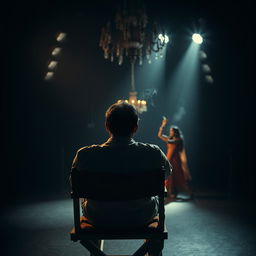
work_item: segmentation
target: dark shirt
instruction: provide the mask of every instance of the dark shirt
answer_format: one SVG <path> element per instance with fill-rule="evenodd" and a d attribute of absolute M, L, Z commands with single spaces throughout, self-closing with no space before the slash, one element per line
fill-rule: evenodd
<path fill-rule="evenodd" d="M 156 169 L 163 169 L 166 179 L 171 173 L 172 168 L 164 153 L 162 151 L 157 145 L 145 143 L 136 142 L 129 137 L 111 137 L 104 143 L 100 145 L 95 145 L 84 147 L 78 150 L 73 162 L 73 167 L 79 171 L 88 170 L 97 172 L 98 171 L 111 170 L 111 172 L 130 171 L 142 171 Z M 135 226 L 146 223 L 158 214 L 158 198 L 154 197 L 136 200 L 132 200 L 128 202 L 116 201 L 107 202 L 92 200 L 88 200 L 83 213 L 88 217 L 91 222 L 100 226 L 105 226 L 122 225 L 123 227 L 131 225 L 131 221 Z"/>

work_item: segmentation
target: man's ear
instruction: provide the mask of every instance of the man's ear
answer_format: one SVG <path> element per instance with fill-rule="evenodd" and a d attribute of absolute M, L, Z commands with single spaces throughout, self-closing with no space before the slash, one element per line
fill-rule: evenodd
<path fill-rule="evenodd" d="M 133 133 L 136 133 L 138 129 L 138 125 L 136 125 L 133 130 Z"/>
<path fill-rule="evenodd" d="M 105 122 L 104 125 L 105 123 L 105 128 L 108 133 L 110 133 L 106 120 Z"/>

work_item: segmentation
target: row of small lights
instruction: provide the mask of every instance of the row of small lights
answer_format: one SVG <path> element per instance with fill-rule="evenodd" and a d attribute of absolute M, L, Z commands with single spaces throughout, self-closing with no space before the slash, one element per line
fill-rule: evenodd
<path fill-rule="evenodd" d="M 53 58 L 48 64 L 48 69 L 45 75 L 44 79 L 46 80 L 50 80 L 52 79 L 54 75 L 54 71 L 56 70 L 58 64 L 58 60 L 57 62 L 56 58 L 59 57 L 62 51 L 62 49 L 59 45 L 55 47 L 54 48 L 51 53 L 51 58 Z M 66 39 L 67 34 L 62 32 L 61 32 L 57 34 L 56 39 L 57 43 L 60 44 Z"/>
<path fill-rule="evenodd" d="M 210 66 L 206 63 L 204 63 L 203 65 L 202 63 L 202 67 L 201 65 L 203 71 L 205 74 L 205 82 L 210 83 L 208 84 L 212 84 L 214 81 L 214 80 L 211 74 L 211 70 Z M 200 51 L 200 57 L 202 61 L 205 61 L 207 58 L 207 56 L 205 52 L 204 51 Z"/>
<path fill-rule="evenodd" d="M 206 63 L 205 63 L 203 64 L 202 65 L 202 69 L 205 74 L 205 81 L 208 83 L 212 83 L 214 82 L 213 78 L 211 74 L 211 70 L 210 66 Z M 198 44 L 202 44 L 203 42 L 203 37 L 199 34 L 196 33 L 192 35 L 192 39 L 194 42 L 194 43 Z M 207 57 L 206 53 L 202 50 L 198 53 L 200 54 L 200 59 L 202 60 L 206 60 L 207 58 Z"/>

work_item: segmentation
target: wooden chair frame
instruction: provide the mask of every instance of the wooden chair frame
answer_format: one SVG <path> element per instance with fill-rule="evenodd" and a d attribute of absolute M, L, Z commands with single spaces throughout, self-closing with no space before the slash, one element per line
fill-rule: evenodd
<path fill-rule="evenodd" d="M 162 170 L 133 171 L 128 173 L 114 172 L 102 172 L 78 171 L 73 169 L 71 173 L 71 184 L 72 188 L 71 197 L 73 200 L 74 222 L 74 226 L 70 232 L 71 240 L 75 242 L 78 241 L 94 256 L 107 256 L 103 251 L 103 240 L 142 239 L 152 239 L 163 240 L 168 238 L 168 233 L 164 223 L 165 218 L 164 209 L 164 197 L 165 193 L 164 182 L 164 171 Z M 157 218 L 157 223 L 155 223 L 146 227 L 123 229 L 105 229 L 93 227 L 91 224 L 82 229 L 80 211 L 81 207 L 80 202 L 80 198 L 86 198 L 115 201 L 116 200 L 122 200 L 122 201 L 142 198 L 151 196 L 159 196 L 159 214 Z M 138 248 L 131 256 L 144 256 L 148 251 L 148 241 L 146 240 L 143 245 Z"/>

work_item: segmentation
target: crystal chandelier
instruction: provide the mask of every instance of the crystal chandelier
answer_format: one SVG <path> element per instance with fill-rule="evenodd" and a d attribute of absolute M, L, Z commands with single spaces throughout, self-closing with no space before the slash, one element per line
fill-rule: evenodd
<path fill-rule="evenodd" d="M 118 100 L 128 102 L 134 105 L 140 114 L 141 113 L 147 110 L 147 101 L 137 99 L 137 94 L 135 86 L 135 78 L 134 73 L 135 63 L 138 62 L 141 66 L 145 58 L 150 65 L 153 53 L 155 58 L 162 57 L 164 48 L 168 42 L 168 38 L 155 22 L 150 28 L 148 22 L 148 18 L 144 7 L 135 4 L 129 1 L 130 7 L 124 4 L 123 9 L 118 11 L 115 18 L 115 27 L 109 21 L 106 26 L 102 28 L 99 45 L 102 49 L 104 54 L 104 58 L 109 59 L 112 63 L 116 58 L 119 66 L 123 64 L 124 58 L 128 58 L 131 65 L 131 89 L 128 100 Z"/>

